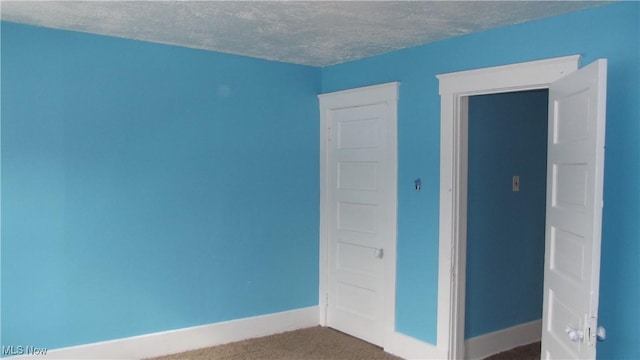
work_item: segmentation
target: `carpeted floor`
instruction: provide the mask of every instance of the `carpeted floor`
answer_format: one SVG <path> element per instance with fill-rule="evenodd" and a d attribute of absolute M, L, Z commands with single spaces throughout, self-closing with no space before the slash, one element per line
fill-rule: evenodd
<path fill-rule="evenodd" d="M 237 342 L 171 355 L 155 358 L 154 360 L 285 360 L 399 360 L 401 359 L 385 352 L 380 348 L 358 339 L 329 328 L 315 327 Z"/>
<path fill-rule="evenodd" d="M 511 350 L 493 355 L 484 359 L 485 360 L 539 360 L 541 357 L 541 342 L 537 342 L 531 344 L 518 347 Z"/>
<path fill-rule="evenodd" d="M 374 345 L 332 329 L 318 326 L 269 336 L 242 341 L 176 354 L 159 357 L 151 360 L 400 360 L 402 359 L 385 352 L 380 348 Z M 540 342 L 522 346 L 486 358 L 483 360 L 540 360 Z"/>

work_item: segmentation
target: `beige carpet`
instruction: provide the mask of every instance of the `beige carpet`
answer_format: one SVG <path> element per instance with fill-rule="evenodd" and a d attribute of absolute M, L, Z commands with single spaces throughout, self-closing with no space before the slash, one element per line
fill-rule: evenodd
<path fill-rule="evenodd" d="M 541 342 L 537 342 L 532 344 L 517 347 L 511 350 L 493 355 L 483 360 L 539 360 L 541 357 Z"/>
<path fill-rule="evenodd" d="M 384 352 L 381 348 L 332 329 L 319 326 L 253 339 L 237 342 L 171 355 L 155 358 L 157 360 L 291 360 L 400 360 L 400 358 Z"/>
<path fill-rule="evenodd" d="M 318 326 L 309 328 L 207 348 L 155 358 L 152 360 L 402 360 L 400 358 L 384 352 L 381 348 L 335 330 Z M 522 346 L 486 358 L 483 360 L 540 360 L 540 342 Z"/>

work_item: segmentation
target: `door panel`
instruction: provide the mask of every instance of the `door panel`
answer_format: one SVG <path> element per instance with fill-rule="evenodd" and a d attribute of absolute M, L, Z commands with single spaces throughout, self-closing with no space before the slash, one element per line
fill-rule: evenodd
<path fill-rule="evenodd" d="M 542 358 L 549 359 L 595 359 L 595 332 L 593 319 L 597 319 L 599 286 L 601 227 L 603 188 L 606 81 L 606 60 L 599 60 L 553 83 L 549 90 L 549 126 L 546 237 L 544 306 L 543 313 Z"/>
<path fill-rule="evenodd" d="M 378 166 L 377 162 L 352 161 L 354 162 L 345 161 L 338 164 L 337 173 L 337 181 L 338 179 L 337 189 L 342 190 L 365 190 L 374 191 L 378 189 L 377 179 L 378 175 Z"/>
<path fill-rule="evenodd" d="M 389 307 L 393 305 L 388 299 L 394 296 L 395 290 L 388 280 L 390 262 L 396 259 L 384 257 L 385 250 L 395 253 L 396 205 L 396 120 L 396 101 L 372 101 L 366 97 L 366 92 L 346 105 L 327 109 L 323 112 L 328 127 L 327 158 L 327 223 L 328 251 L 326 324 L 331 327 L 378 345 L 384 346 L 385 332 L 389 330 Z"/>

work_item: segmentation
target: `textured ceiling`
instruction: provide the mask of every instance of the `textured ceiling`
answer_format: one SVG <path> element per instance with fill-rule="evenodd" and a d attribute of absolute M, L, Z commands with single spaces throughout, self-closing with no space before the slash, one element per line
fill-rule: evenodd
<path fill-rule="evenodd" d="M 210 50 L 307 65 L 324 66 L 361 58 L 465 34 L 551 16 L 600 5 L 604 2 L 582 1 L 340 1 L 335 2 L 315 1 L 304 2 L 292 1 L 36 1 L 2 1 L 0 7 L 2 20 L 46 27 L 79 31 Z"/>

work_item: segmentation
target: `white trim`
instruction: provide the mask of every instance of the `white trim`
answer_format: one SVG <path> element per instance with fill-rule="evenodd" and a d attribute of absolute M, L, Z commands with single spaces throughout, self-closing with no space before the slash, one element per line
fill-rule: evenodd
<path fill-rule="evenodd" d="M 518 325 L 465 340 L 465 349 L 466 359 L 482 359 L 495 354 L 512 349 L 516 347 L 533 343 L 541 340 L 542 324 L 542 319 Z"/>
<path fill-rule="evenodd" d="M 231 342 L 275 334 L 318 325 L 318 306 L 313 306 L 305 308 L 211 324 L 149 334 L 64 348 L 48 350 L 46 355 L 22 356 L 11 357 L 11 359 L 139 359 L 178 353 L 190 350 L 209 347 Z"/>
<path fill-rule="evenodd" d="M 394 331 L 388 345 L 389 346 L 384 348 L 385 351 L 392 354 L 408 360 L 411 359 L 446 359 L 446 353 L 443 353 L 440 348 L 438 348 L 434 345 L 421 341 L 409 336 Z"/>
<path fill-rule="evenodd" d="M 328 196 L 327 187 L 329 183 L 328 178 L 328 130 L 329 112 L 333 110 L 348 107 L 382 103 L 387 103 L 389 107 L 391 126 L 388 134 L 389 146 L 392 150 L 388 155 L 389 166 L 395 174 L 391 182 L 391 186 L 394 190 L 393 199 L 392 217 L 396 220 L 393 225 L 393 243 L 397 245 L 397 103 L 399 96 L 399 81 L 383 84 L 363 87 L 318 95 L 320 111 L 320 216 L 319 243 L 319 324 L 326 327 L 328 287 L 328 225 L 327 212 Z M 385 272 L 385 285 L 388 290 L 385 295 L 384 325 L 385 329 L 384 349 L 391 340 L 395 329 L 396 262 L 396 246 L 385 250 L 386 267 Z"/>
<path fill-rule="evenodd" d="M 580 54 L 568 56 L 534 61 L 477 69 L 436 75 L 440 82 L 440 94 L 453 93 L 470 95 L 475 94 L 485 94 L 518 91 L 522 91 L 523 87 L 529 90 L 540 88 L 547 88 L 556 79 L 576 70 L 580 59 Z"/>
<path fill-rule="evenodd" d="M 468 119 L 465 110 L 466 99 L 471 95 L 530 90 L 548 88 L 550 83 L 578 69 L 580 55 L 570 56 L 439 75 L 441 102 L 440 173 L 439 252 L 438 306 L 437 325 L 437 347 L 446 353 L 449 359 L 464 358 L 464 297 L 466 260 L 463 251 L 466 247 L 466 214 L 467 156 L 466 152 L 467 140 L 466 128 Z"/>

